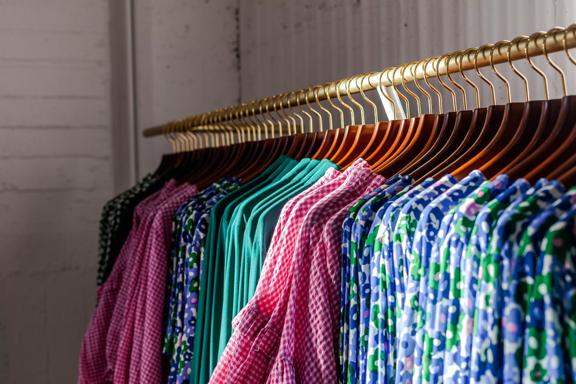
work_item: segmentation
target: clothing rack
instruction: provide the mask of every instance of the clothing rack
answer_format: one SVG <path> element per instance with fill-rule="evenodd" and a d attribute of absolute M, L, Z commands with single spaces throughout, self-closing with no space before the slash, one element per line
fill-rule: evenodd
<path fill-rule="evenodd" d="M 564 28 L 557 27 L 545 32 L 537 32 L 527 36 L 519 36 L 510 41 L 506 40 L 428 58 L 388 68 L 381 71 L 361 74 L 323 84 L 289 92 L 199 114 L 169 122 L 160 126 L 144 129 L 143 136 L 149 137 L 187 132 L 197 132 L 201 130 L 211 132 L 233 130 L 240 125 L 230 125 L 225 130 L 221 124 L 239 120 L 247 117 L 281 111 L 294 107 L 305 106 L 311 103 L 340 97 L 346 94 L 355 94 L 375 90 L 379 87 L 395 87 L 416 80 L 421 80 L 491 66 L 498 64 L 545 55 L 549 61 L 548 54 L 576 47 L 576 23 Z M 390 96 L 384 96 L 391 102 Z"/>

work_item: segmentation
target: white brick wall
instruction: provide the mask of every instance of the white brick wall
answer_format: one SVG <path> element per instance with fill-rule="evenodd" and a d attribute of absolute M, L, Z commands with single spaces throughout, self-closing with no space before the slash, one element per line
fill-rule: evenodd
<path fill-rule="evenodd" d="M 108 0 L 0 0 L 0 383 L 75 383 L 80 340 L 94 305 L 95 290 L 98 216 L 101 206 L 112 194 L 110 110 L 110 62 Z"/>

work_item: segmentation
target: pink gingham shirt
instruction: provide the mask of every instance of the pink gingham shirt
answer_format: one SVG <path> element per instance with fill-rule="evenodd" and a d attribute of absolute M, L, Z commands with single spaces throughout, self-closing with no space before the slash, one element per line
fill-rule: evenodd
<path fill-rule="evenodd" d="M 167 251 L 170 241 L 171 221 L 177 207 L 196 193 L 196 187 L 188 185 L 175 186 L 174 181 L 169 181 L 162 189 L 139 204 L 135 211 L 133 228 L 116 262 L 110 277 L 97 291 L 98 303 L 84 337 L 80 356 L 79 383 L 137 383 L 142 381 L 138 376 L 128 376 L 127 372 L 133 374 L 135 366 L 138 373 L 143 372 L 154 382 L 161 382 L 161 349 L 153 341 L 149 344 L 143 344 L 144 340 L 160 338 L 163 304 L 165 287 Z M 143 313 L 149 319 L 148 323 L 135 316 L 135 313 Z M 155 276 L 151 280 L 150 273 Z"/>
<path fill-rule="evenodd" d="M 365 161 L 359 160 L 337 177 L 306 195 L 315 197 L 308 199 L 296 196 L 297 203 L 285 206 L 287 221 L 281 236 L 276 228 L 274 238 L 279 246 L 271 247 L 266 258 L 261 277 L 254 297 L 233 321 L 234 333 L 211 378 L 211 383 L 245 383 L 290 382 L 290 378 L 313 377 L 319 367 L 310 370 L 309 363 L 299 367 L 300 347 L 306 345 L 304 351 L 307 360 L 314 353 L 313 364 L 337 358 L 333 345 L 337 345 L 336 333 L 338 317 L 330 315 L 324 318 L 323 311 L 338 311 L 338 283 L 326 290 L 325 286 L 335 284 L 330 280 L 339 279 L 339 244 L 323 243 L 323 231 L 329 228 L 327 236 L 335 236 L 338 242 L 337 226 L 329 219 L 358 197 L 365 189 L 381 184 L 384 179 L 373 174 Z M 330 337 L 321 336 L 309 346 L 308 340 L 302 343 L 301 334 L 309 332 L 322 323 L 326 324 Z M 319 276 L 315 268 L 323 269 L 321 258 L 338 259 L 330 268 L 333 273 Z M 310 295 L 320 303 L 310 303 Z M 331 294 L 330 289 L 337 293 Z M 336 378 L 335 365 L 333 369 Z"/>

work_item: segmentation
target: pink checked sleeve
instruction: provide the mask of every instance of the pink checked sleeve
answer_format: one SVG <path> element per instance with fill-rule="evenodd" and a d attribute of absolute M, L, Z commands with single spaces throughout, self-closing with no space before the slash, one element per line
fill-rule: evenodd
<path fill-rule="evenodd" d="M 116 353 L 118 337 L 112 337 L 112 335 L 118 335 L 121 323 L 114 319 L 124 310 L 124 300 L 122 288 L 126 271 L 129 267 L 130 255 L 137 251 L 143 233 L 147 231 L 147 216 L 175 188 L 175 182 L 169 181 L 161 190 L 145 199 L 136 207 L 133 220 L 133 227 L 118 257 L 111 274 L 107 280 L 97 291 L 97 305 L 84 336 L 80 353 L 79 372 L 79 383 L 96 383 L 111 382 Z"/>

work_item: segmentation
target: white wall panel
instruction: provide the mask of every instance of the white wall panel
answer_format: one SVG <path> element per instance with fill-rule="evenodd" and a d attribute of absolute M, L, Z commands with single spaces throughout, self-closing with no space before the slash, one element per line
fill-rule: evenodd
<path fill-rule="evenodd" d="M 240 3 L 241 96 L 244 101 L 328 81 L 367 71 L 372 71 L 430 56 L 475 46 L 572 23 L 576 18 L 576 3 L 568 0 L 543 1 L 535 0 L 440 0 L 436 1 L 420 0 L 324 0 L 320 1 L 302 0 L 255 0 Z M 534 96 L 542 97 L 543 84 L 526 65 L 519 64 L 519 68 L 529 76 Z M 519 100 L 523 95 L 520 85 L 515 82 L 514 94 Z M 552 94 L 559 95 L 559 83 L 555 81 Z M 534 61 L 545 67 L 543 58 Z"/>
<path fill-rule="evenodd" d="M 81 338 L 94 305 L 96 277 L 98 223 L 101 206 L 112 194 L 112 171 L 110 115 L 110 61 L 108 0 L 0 0 L 0 379 L 0 383 L 71 383 L 76 381 L 77 364 Z"/>
<path fill-rule="evenodd" d="M 135 61 L 138 144 L 138 162 L 140 176 L 155 169 L 159 163 L 161 155 L 170 149 L 163 138 L 147 139 L 141 137 L 141 132 L 148 127 L 158 125 L 170 120 L 239 102 L 238 86 L 237 33 L 237 0 L 188 1 L 182 0 L 169 0 L 163 1 L 144 0 L 134 2 L 134 36 L 136 47 Z"/>

